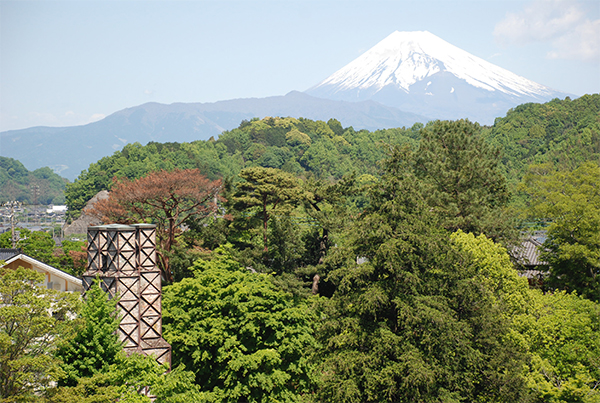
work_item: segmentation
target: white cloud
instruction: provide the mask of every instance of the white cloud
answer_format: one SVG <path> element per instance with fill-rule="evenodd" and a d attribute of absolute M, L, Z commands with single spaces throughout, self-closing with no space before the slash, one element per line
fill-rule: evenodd
<path fill-rule="evenodd" d="M 88 123 L 95 122 L 105 118 L 106 116 L 105 114 L 98 113 L 91 115 L 92 116 L 88 119 Z"/>
<path fill-rule="evenodd" d="M 575 0 L 535 0 L 518 13 L 507 13 L 506 17 L 495 26 L 494 35 L 501 44 L 522 44 L 538 42 L 547 42 L 551 44 L 552 49 L 547 56 L 553 59 L 571 59 L 593 61 L 600 59 L 600 19 L 592 21 L 587 16 L 582 4 Z"/>

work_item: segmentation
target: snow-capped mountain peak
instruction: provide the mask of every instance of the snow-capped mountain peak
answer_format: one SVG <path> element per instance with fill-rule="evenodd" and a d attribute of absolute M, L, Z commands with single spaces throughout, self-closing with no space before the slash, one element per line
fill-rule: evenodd
<path fill-rule="evenodd" d="M 395 31 L 368 51 L 343 68 L 338 71 L 322 82 L 316 88 L 325 85 L 339 85 L 340 89 L 377 87 L 382 88 L 390 84 L 396 85 L 407 92 L 413 84 L 439 72 L 446 71 L 476 87 L 491 91 L 499 91 L 513 95 L 535 95 L 550 93 L 548 88 L 496 66 L 457 47 L 426 31 L 408 32 Z"/>
<path fill-rule="evenodd" d="M 357 101 L 370 99 L 411 112 L 443 118 L 454 118 L 467 117 L 487 122 L 505 113 L 509 108 L 525 102 L 543 102 L 558 96 L 566 95 L 522 77 L 473 55 L 447 42 L 427 31 L 407 32 L 395 31 L 356 59 L 307 91 L 311 95 L 326 98 L 350 101 Z"/>

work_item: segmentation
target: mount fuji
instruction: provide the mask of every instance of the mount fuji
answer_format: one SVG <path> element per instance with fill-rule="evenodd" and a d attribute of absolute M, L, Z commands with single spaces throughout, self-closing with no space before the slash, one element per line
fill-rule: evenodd
<path fill-rule="evenodd" d="M 508 109 L 520 104 L 530 102 L 545 102 L 555 98 L 563 98 L 570 95 L 541 85 L 488 62 L 461 49 L 426 31 L 412 32 L 395 31 L 368 51 L 306 92 L 312 96 L 335 100 L 354 101 L 371 100 L 406 111 L 440 119 L 451 119 L 468 118 L 483 124 L 492 124 L 496 117 L 504 116 Z"/>

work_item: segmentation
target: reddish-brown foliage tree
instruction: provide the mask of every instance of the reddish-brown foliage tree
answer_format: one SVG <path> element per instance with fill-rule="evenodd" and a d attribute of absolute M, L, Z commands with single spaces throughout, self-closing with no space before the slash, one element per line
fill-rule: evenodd
<path fill-rule="evenodd" d="M 176 235 L 180 230 L 181 225 L 184 221 L 192 216 L 202 217 L 216 211 L 216 201 L 221 185 L 221 180 L 212 181 L 202 175 L 198 169 L 186 169 L 188 170 L 160 171 L 153 172 L 144 177 L 134 180 L 114 178 L 108 199 L 99 201 L 93 208 L 93 213 L 106 223 L 113 223 L 130 224 L 138 222 L 150 222 L 157 225 L 157 253 L 159 264 L 167 281 L 172 282 L 173 278 L 169 263 L 169 254 L 176 241 Z"/>

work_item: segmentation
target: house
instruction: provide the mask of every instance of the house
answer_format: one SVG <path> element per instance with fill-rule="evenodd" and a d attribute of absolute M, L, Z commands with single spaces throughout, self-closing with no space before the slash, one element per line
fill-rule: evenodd
<path fill-rule="evenodd" d="M 545 232 L 541 231 L 535 233 L 522 241 L 521 245 L 513 250 L 513 255 L 516 261 L 516 265 L 520 275 L 527 278 L 530 285 L 535 286 L 539 286 L 543 284 L 543 280 L 548 270 L 548 263 L 540 259 L 540 252 L 543 248 L 543 243 L 545 240 Z"/>
<path fill-rule="evenodd" d="M 45 279 L 43 285 L 47 288 L 61 291 L 76 292 L 83 292 L 82 280 L 63 271 L 55 268 L 26 255 L 19 249 L 0 249 L 0 261 L 4 261 L 3 267 L 14 269 L 22 267 L 34 270 L 45 275 Z"/>

